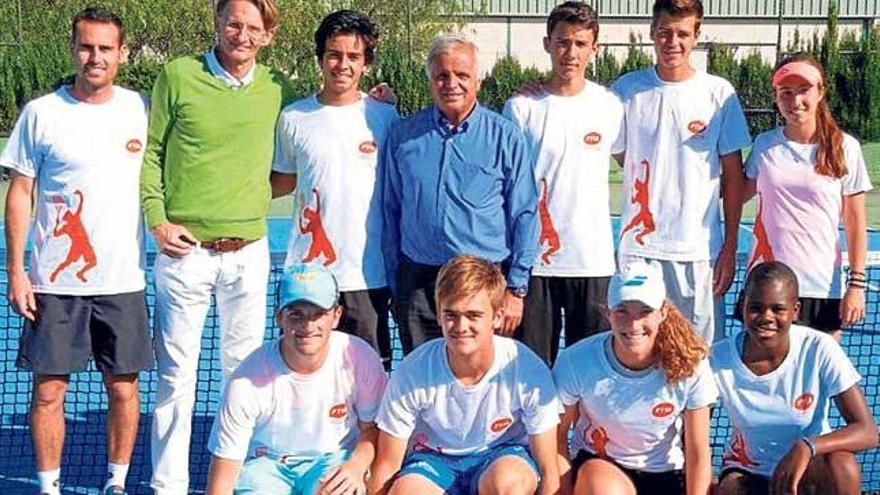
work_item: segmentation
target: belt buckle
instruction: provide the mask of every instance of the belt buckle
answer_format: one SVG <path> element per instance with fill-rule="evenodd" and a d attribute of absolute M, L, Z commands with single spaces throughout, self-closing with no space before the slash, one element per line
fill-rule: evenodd
<path fill-rule="evenodd" d="M 221 253 L 234 252 L 239 250 L 249 243 L 247 240 L 240 238 L 234 238 L 224 237 L 203 242 L 202 246 L 209 250 Z"/>

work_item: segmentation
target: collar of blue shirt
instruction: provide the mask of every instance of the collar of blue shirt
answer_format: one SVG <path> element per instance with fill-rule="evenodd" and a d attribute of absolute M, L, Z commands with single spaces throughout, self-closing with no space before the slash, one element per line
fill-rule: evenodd
<path fill-rule="evenodd" d="M 464 120 L 457 126 L 452 125 L 448 119 L 442 114 L 437 106 L 433 104 L 433 109 L 434 119 L 441 133 L 445 137 L 467 132 L 471 120 L 477 118 L 478 114 L 484 110 L 478 101 L 474 107 Z"/>

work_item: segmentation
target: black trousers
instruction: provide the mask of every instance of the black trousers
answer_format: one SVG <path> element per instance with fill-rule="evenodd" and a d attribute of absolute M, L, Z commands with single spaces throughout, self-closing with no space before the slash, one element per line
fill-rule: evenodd
<path fill-rule="evenodd" d="M 397 272 L 397 294 L 392 306 L 392 312 L 397 323 L 404 355 L 408 355 L 414 348 L 433 338 L 442 337 L 442 330 L 437 321 L 436 306 L 434 296 L 434 287 L 441 266 L 422 265 L 403 256 Z"/>
<path fill-rule="evenodd" d="M 525 300 L 522 325 L 515 335 L 536 352 L 551 367 L 558 353 L 560 336 L 563 325 L 563 310 L 565 315 L 565 342 L 567 347 L 590 335 L 609 329 L 606 316 L 607 294 L 610 277 L 555 277 L 531 276 L 528 294 Z"/>
<path fill-rule="evenodd" d="M 357 336 L 367 341 L 377 352 L 381 358 L 386 369 L 390 369 L 392 355 L 388 316 L 390 297 L 390 290 L 387 287 L 357 291 L 340 292 L 340 303 L 343 307 L 343 314 L 339 324 L 338 330 Z"/>

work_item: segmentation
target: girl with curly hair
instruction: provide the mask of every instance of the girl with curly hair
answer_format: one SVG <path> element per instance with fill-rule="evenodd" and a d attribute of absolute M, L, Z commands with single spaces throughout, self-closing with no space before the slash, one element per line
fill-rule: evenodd
<path fill-rule="evenodd" d="M 578 495 L 707 494 L 711 481 L 711 459 L 709 443 L 710 406 L 717 400 L 717 392 L 707 360 L 708 350 L 691 325 L 667 298 L 660 267 L 644 263 L 633 263 L 612 278 L 608 296 L 610 331 L 593 336 L 564 350 L 556 362 L 554 375 L 565 410 L 558 432 L 560 463 L 564 483 Z M 567 435 L 572 424 L 574 428 L 570 455 Z"/>

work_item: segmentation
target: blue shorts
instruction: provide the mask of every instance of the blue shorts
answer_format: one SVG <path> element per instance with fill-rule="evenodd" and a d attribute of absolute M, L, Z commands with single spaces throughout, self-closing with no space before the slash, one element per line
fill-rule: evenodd
<path fill-rule="evenodd" d="M 325 473 L 347 460 L 351 456 L 351 451 L 342 451 L 314 457 L 284 457 L 278 458 L 266 456 L 254 458 L 246 461 L 243 466 L 234 491 L 235 495 L 267 494 L 312 495 L 317 492 L 321 478 Z"/>
<path fill-rule="evenodd" d="M 506 445 L 479 453 L 461 456 L 441 454 L 434 452 L 414 452 L 407 457 L 397 477 L 412 474 L 418 474 L 429 480 L 443 490 L 445 494 L 454 494 L 469 495 L 478 493 L 478 484 L 481 477 L 495 461 L 502 457 L 511 456 L 522 458 L 533 470 L 537 480 L 540 481 L 538 469 L 527 448 L 522 445 Z"/>

